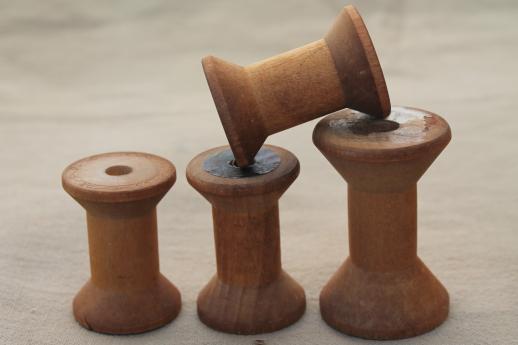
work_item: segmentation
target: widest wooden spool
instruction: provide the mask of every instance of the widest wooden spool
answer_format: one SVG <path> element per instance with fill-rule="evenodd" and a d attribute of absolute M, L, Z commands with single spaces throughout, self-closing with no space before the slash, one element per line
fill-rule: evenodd
<path fill-rule="evenodd" d="M 318 123 L 313 134 L 314 143 L 334 167 L 348 183 L 349 257 L 323 289 L 320 296 L 320 305 L 322 317 L 327 323 L 341 332 L 368 339 L 397 339 L 419 335 L 440 325 L 447 318 L 449 307 L 449 297 L 447 291 L 417 256 L 417 182 L 451 139 L 450 129 L 444 118 L 427 111 L 405 107 L 394 107 L 389 117 L 385 120 L 376 119 L 352 110 L 345 110 L 327 116 Z"/>

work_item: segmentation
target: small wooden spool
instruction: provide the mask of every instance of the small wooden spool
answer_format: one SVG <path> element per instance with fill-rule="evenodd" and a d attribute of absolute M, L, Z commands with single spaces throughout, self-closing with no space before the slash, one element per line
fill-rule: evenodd
<path fill-rule="evenodd" d="M 212 56 L 205 57 L 202 62 L 206 78 L 227 137 L 238 166 L 244 167 L 253 163 L 255 155 L 269 135 L 346 107 L 355 109 L 379 117 L 386 117 L 390 111 L 390 102 L 382 70 L 368 32 L 358 11 L 352 6 L 346 6 L 341 12 L 330 30 L 324 38 L 304 46 L 245 67 L 230 63 Z"/>
<path fill-rule="evenodd" d="M 356 111 L 346 110 L 327 116 L 318 123 L 313 134 L 313 142 L 348 183 L 349 246 L 350 256 L 321 291 L 320 306 L 323 319 L 330 325 L 341 332 L 368 339 L 397 339 L 415 336 L 427 332 L 441 324 L 446 319 L 449 308 L 449 298 L 446 290 L 417 256 L 417 182 L 434 160 L 451 140 L 451 133 L 447 122 L 436 114 L 422 110 L 404 107 L 394 107 L 387 120 L 378 120 Z"/>
<path fill-rule="evenodd" d="M 146 153 L 121 152 L 96 155 L 78 161 L 65 168 L 62 177 L 63 188 L 87 211 L 88 236 L 91 271 L 91 277 L 75 297 L 73 304 L 73 310 L 76 320 L 84 327 L 101 333 L 128 334 L 144 332 L 167 324 L 177 316 L 181 307 L 181 298 L 178 289 L 159 272 L 156 205 L 172 186 L 176 179 L 176 171 L 172 163 L 160 157 Z"/>
<path fill-rule="evenodd" d="M 305 295 L 301 286 L 282 270 L 281 260 L 278 205 L 278 200 L 299 174 L 299 163 L 295 156 L 288 151 L 278 147 L 266 145 L 258 153 L 255 163 L 246 169 L 239 168 L 234 165 L 233 156 L 228 146 L 215 148 L 202 153 L 194 158 L 189 164 L 187 170 L 187 178 L 190 184 L 212 204 L 212 209 L 217 265 L 217 273 L 203 289 L 198 296 L 198 314 L 202 322 L 214 329 L 225 332 L 239 334 L 256 334 L 274 331 L 292 324 L 302 316 L 305 310 Z"/>

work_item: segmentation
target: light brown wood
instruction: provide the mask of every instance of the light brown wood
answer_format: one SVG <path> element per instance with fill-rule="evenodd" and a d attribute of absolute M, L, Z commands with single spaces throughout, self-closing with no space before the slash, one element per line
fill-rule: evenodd
<path fill-rule="evenodd" d="M 225 332 L 241 334 L 254 334 L 274 331 L 292 324 L 303 315 L 305 308 L 305 295 L 301 286 L 282 269 L 281 264 L 278 200 L 299 174 L 299 163 L 295 156 L 282 148 L 266 145 L 265 148 L 272 150 L 280 159 L 280 165 L 271 172 L 258 176 L 238 178 L 217 177 L 205 171 L 203 164 L 210 157 L 229 148 L 225 147 L 214 148 L 200 154 L 189 163 L 187 170 L 187 178 L 190 184 L 208 200 L 212 206 L 217 265 L 217 273 L 203 289 L 198 296 L 198 314 L 201 320 L 210 327 Z"/>
<path fill-rule="evenodd" d="M 177 316 L 181 307 L 180 291 L 159 272 L 156 206 L 174 183 L 176 178 L 176 168 L 167 160 L 150 154 L 130 152 L 117 152 L 92 156 L 73 163 L 64 170 L 62 177 L 63 187 L 73 198 L 85 208 L 87 214 L 88 236 L 91 272 L 91 277 L 75 297 L 73 304 L 74 317 L 84 327 L 98 332 L 116 334 L 127 334 L 144 332 L 167 324 Z"/>
<path fill-rule="evenodd" d="M 212 56 L 205 57 L 202 61 L 205 74 L 222 124 L 238 165 L 242 167 L 252 164 L 256 153 L 269 135 L 346 107 L 353 108 L 378 117 L 386 117 L 390 111 L 390 102 L 382 70 L 367 30 L 360 15 L 353 6 L 346 6 L 339 15 L 331 29 L 323 39 L 254 64 L 244 67 L 230 63 Z"/>
<path fill-rule="evenodd" d="M 314 143 L 348 183 L 349 247 L 349 257 L 322 290 L 320 297 L 321 316 L 327 323 L 341 332 L 368 339 L 397 339 L 419 335 L 440 325 L 447 317 L 449 306 L 449 297 L 447 291 L 417 256 L 417 182 L 451 139 L 450 128 L 444 119 L 428 111 L 405 107 L 394 107 L 386 120 L 376 119 L 354 111 L 346 110 L 327 116 L 318 123 L 313 134 Z"/>

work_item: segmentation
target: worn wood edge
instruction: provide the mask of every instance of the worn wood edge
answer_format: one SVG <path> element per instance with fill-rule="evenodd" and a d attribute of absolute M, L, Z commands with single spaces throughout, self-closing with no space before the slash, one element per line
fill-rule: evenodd
<path fill-rule="evenodd" d="M 144 325 L 127 325 L 116 327 L 110 327 L 104 324 L 99 324 L 88 321 L 87 317 L 79 311 L 79 299 L 84 288 L 88 289 L 89 285 L 93 285 L 92 281 L 88 280 L 82 288 L 73 299 L 72 306 L 74 318 L 80 326 L 88 330 L 98 333 L 112 335 L 129 335 L 145 333 L 166 326 L 176 319 L 182 310 L 182 299 L 180 291 L 177 286 L 160 273 L 160 278 L 164 284 L 166 284 L 170 290 L 171 296 L 171 300 L 174 301 L 174 308 L 170 314 L 158 318 Z"/>
<path fill-rule="evenodd" d="M 192 159 L 189 163 L 186 170 L 186 176 L 187 180 L 193 187 L 201 192 L 212 195 L 227 196 L 247 196 L 263 194 L 279 191 L 279 186 L 285 186 L 286 188 L 294 182 L 300 171 L 300 163 L 294 154 L 283 148 L 272 145 L 264 145 L 264 147 L 269 149 L 276 153 L 281 159 L 280 165 L 275 169 L 267 174 L 250 177 L 233 179 L 215 176 L 210 174 L 204 170 L 203 163 L 209 156 L 228 148 L 228 146 L 221 146 L 210 149 L 199 154 Z"/>
<path fill-rule="evenodd" d="M 349 5 L 345 7 L 345 9 L 349 15 L 356 29 L 356 33 L 362 45 L 364 52 L 369 64 L 379 100 L 382 113 L 381 116 L 383 118 L 387 117 L 391 111 L 391 104 L 387 86 L 378 56 L 371 38 L 363 19 L 359 13 L 355 6 Z"/>
<path fill-rule="evenodd" d="M 176 168 L 172 162 L 162 157 L 150 153 L 127 151 L 121 151 L 119 152 L 109 152 L 88 156 L 78 160 L 68 165 L 64 170 L 61 176 L 62 187 L 75 199 L 94 202 L 113 203 L 129 202 L 141 200 L 161 195 L 167 193 L 176 181 Z M 75 169 L 75 166 L 86 160 L 94 159 L 106 155 L 115 155 L 117 154 L 125 155 L 128 154 L 136 154 L 160 160 L 166 166 L 170 169 L 166 172 L 163 172 L 157 182 L 151 185 L 144 187 L 124 190 L 124 188 L 107 191 L 84 188 L 71 182 L 71 175 Z"/>
<path fill-rule="evenodd" d="M 318 122 L 314 129 L 312 137 L 314 143 L 320 151 L 331 154 L 330 155 L 361 162 L 378 163 L 382 164 L 388 162 L 408 161 L 420 157 L 423 153 L 428 152 L 432 149 L 438 149 L 440 153 L 450 142 L 452 137 L 451 128 L 446 120 L 439 115 L 429 111 L 415 107 L 404 106 L 404 108 L 410 109 L 426 113 L 434 117 L 445 125 L 446 130 L 444 134 L 432 140 L 431 140 L 405 147 L 381 149 L 360 149 L 348 147 L 345 150 L 343 146 L 334 143 L 324 134 L 327 127 L 323 127 L 327 122 L 325 117 Z"/>
<path fill-rule="evenodd" d="M 253 142 L 247 144 L 240 136 L 242 131 L 235 126 L 242 122 L 239 117 L 244 114 L 230 112 L 226 98 L 226 94 L 221 86 L 220 77 L 226 77 L 221 75 L 218 70 L 217 65 L 222 63 L 237 69 L 241 70 L 244 75 L 243 77 L 246 78 L 246 73 L 243 67 L 223 60 L 213 56 L 207 56 L 202 59 L 202 67 L 221 122 L 231 149 L 234 154 L 236 162 L 239 166 L 244 167 L 253 163 L 254 156 L 250 157 L 246 152 L 255 150 L 249 150 L 249 146 L 258 148 L 254 151 L 257 152 L 267 137 L 262 137 L 257 136 L 257 131 L 253 133 L 258 137 L 247 137 L 248 141 L 253 138 L 258 139 Z M 249 101 L 254 101 L 250 99 Z"/>
<path fill-rule="evenodd" d="M 259 286 L 235 286 L 226 284 L 218 278 L 217 274 L 206 284 L 200 292 L 197 298 L 197 311 L 198 317 L 206 326 L 219 331 L 232 334 L 245 335 L 250 335 L 270 333 L 289 327 L 299 321 L 305 314 L 307 307 L 307 299 L 305 291 L 301 284 L 282 269 L 278 279 L 267 285 Z M 216 298 L 221 301 L 232 302 L 232 296 L 236 296 L 239 301 L 251 301 L 245 297 L 256 296 L 260 291 L 270 289 L 268 288 L 273 287 L 291 290 L 288 295 L 293 298 L 292 310 L 283 310 L 288 315 L 277 315 L 277 320 L 268 319 L 268 321 L 253 325 L 249 323 L 255 319 L 242 320 L 240 321 L 233 318 L 233 322 L 210 315 L 210 309 L 205 308 L 211 304 L 205 303 L 207 298 L 212 299 Z M 244 307 L 235 303 L 226 306 L 234 312 L 247 308 L 255 310 L 251 305 Z M 276 303 L 268 299 L 264 302 L 271 303 Z"/>
<path fill-rule="evenodd" d="M 348 4 L 340 13 L 330 29 L 324 38 L 332 57 L 334 64 L 339 76 L 346 95 L 346 102 L 349 102 L 350 96 L 347 92 L 357 87 L 354 82 L 350 77 L 355 71 L 349 70 L 352 68 L 345 63 L 342 58 L 351 55 L 348 51 L 351 44 L 355 47 L 359 47 L 362 54 L 362 58 L 366 60 L 369 70 L 371 90 L 376 93 L 375 99 L 371 99 L 368 107 L 364 106 L 356 110 L 358 110 L 369 113 L 373 116 L 381 118 L 385 118 L 390 114 L 391 106 L 390 99 L 383 72 L 375 49 L 367 29 L 360 14 L 354 6 Z M 371 103 L 375 100 L 377 104 L 374 107 Z"/>
<path fill-rule="evenodd" d="M 330 297 L 330 292 L 337 286 L 337 281 L 348 281 L 346 274 L 348 266 L 360 271 L 364 271 L 353 263 L 349 256 L 340 266 L 338 270 L 334 273 L 322 289 L 319 296 L 319 304 L 322 318 L 327 325 L 339 332 L 352 336 L 364 339 L 373 340 L 395 340 L 412 338 L 429 332 L 441 326 L 448 318 L 450 310 L 450 297 L 448 291 L 442 283 L 417 256 L 416 264 L 422 266 L 423 270 L 434 284 L 439 288 L 439 295 L 442 294 L 445 299 L 442 308 L 438 306 L 438 310 L 443 312 L 438 314 L 438 317 L 432 320 L 428 319 L 428 323 L 424 324 L 419 327 L 414 326 L 410 328 L 376 330 L 372 328 L 367 328 L 359 327 L 349 324 L 341 318 L 332 317 L 333 311 L 326 308 L 332 305 L 337 306 L 336 301 L 329 303 L 325 300 Z M 378 274 L 381 278 L 386 273 L 382 272 L 370 271 L 365 271 L 368 274 Z M 370 320 L 374 321 L 372 316 Z M 437 301 L 433 300 L 434 304 Z"/>

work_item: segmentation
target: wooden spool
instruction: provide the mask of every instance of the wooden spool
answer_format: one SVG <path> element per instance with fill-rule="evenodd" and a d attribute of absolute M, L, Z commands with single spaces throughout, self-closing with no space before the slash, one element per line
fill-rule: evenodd
<path fill-rule="evenodd" d="M 144 153 L 121 152 L 96 155 L 78 161 L 65 168 L 62 177 L 63 188 L 87 211 L 88 236 L 91 271 L 91 277 L 75 297 L 73 304 L 73 310 L 76 320 L 84 327 L 98 332 L 116 334 L 127 334 L 144 332 L 167 324 L 177 316 L 181 307 L 181 298 L 178 289 L 159 272 L 156 206 L 161 199 L 174 184 L 176 177 L 175 167 L 169 161 L 154 155 Z"/>
<path fill-rule="evenodd" d="M 212 209 L 217 265 L 217 273 L 203 289 L 198 296 L 198 314 L 202 322 L 214 329 L 225 332 L 239 334 L 255 334 L 274 331 L 292 324 L 302 316 L 305 310 L 305 295 L 301 286 L 282 269 L 281 264 L 278 200 L 299 174 L 299 163 L 295 156 L 288 151 L 278 147 L 266 145 L 259 152 L 253 165 L 246 169 L 241 169 L 233 165 L 233 156 L 228 146 L 215 148 L 202 153 L 194 158 L 189 164 L 187 170 L 187 178 L 190 184 L 212 204 Z"/>
<path fill-rule="evenodd" d="M 390 102 L 382 70 L 367 30 L 360 15 L 353 6 L 346 6 L 341 12 L 330 30 L 324 38 L 304 46 L 245 67 L 230 63 L 212 56 L 205 57 L 202 62 L 205 75 L 224 129 L 238 166 L 244 167 L 253 163 L 255 155 L 269 135 L 292 127 L 346 107 L 355 109 L 379 117 L 386 117 L 390 111 Z"/>
<path fill-rule="evenodd" d="M 434 160 L 451 140 L 451 133 L 448 123 L 437 115 L 427 111 L 404 107 L 394 107 L 387 120 L 378 120 L 356 111 L 346 110 L 327 116 L 318 123 L 313 134 L 313 142 L 348 183 L 349 257 L 323 289 L 320 296 L 320 306 L 323 319 L 330 325 L 341 332 L 368 339 L 397 339 L 415 336 L 427 332 L 441 324 L 448 317 L 449 299 L 447 291 L 417 256 L 417 182 Z"/>

